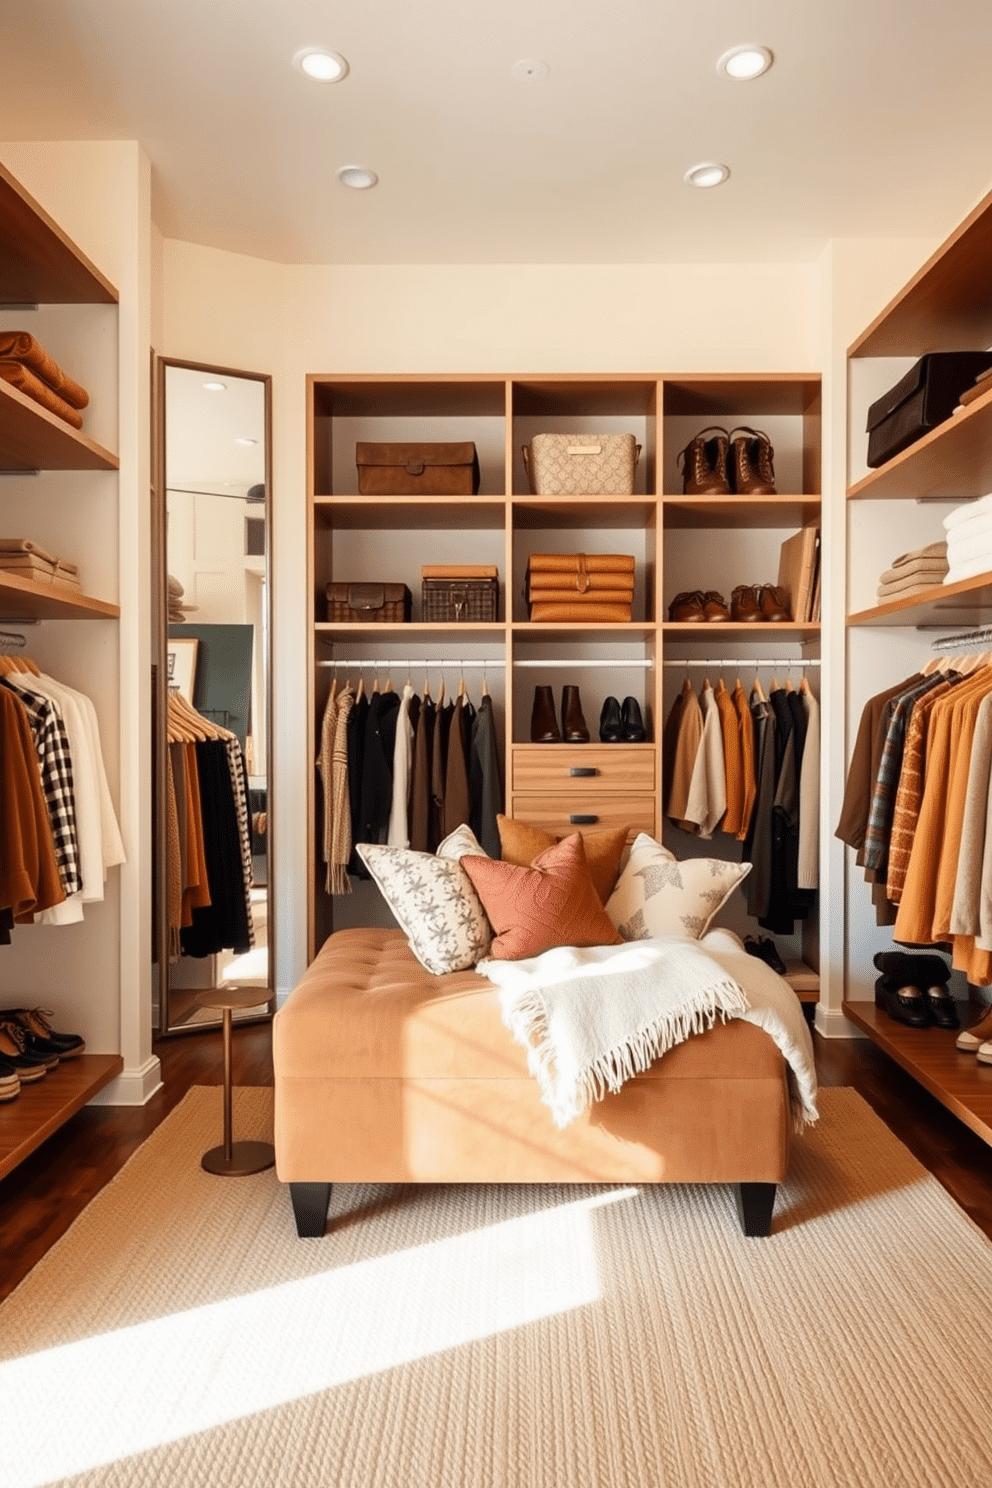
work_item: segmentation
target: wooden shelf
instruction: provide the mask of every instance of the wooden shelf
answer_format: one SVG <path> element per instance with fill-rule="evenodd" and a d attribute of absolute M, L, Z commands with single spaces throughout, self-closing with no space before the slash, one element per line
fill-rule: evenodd
<path fill-rule="evenodd" d="M 511 505 L 514 530 L 537 530 L 551 527 L 609 529 L 641 529 L 654 525 L 658 510 L 658 498 L 652 495 L 617 495 L 608 497 L 593 495 L 556 496 L 513 495 Z"/>
<path fill-rule="evenodd" d="M 784 978 L 794 990 L 800 1001 L 814 1003 L 819 1001 L 820 981 L 818 972 L 806 963 L 797 959 L 787 958 L 785 962 L 786 968 Z"/>
<path fill-rule="evenodd" d="M 665 529 L 712 529 L 741 528 L 752 529 L 800 527 L 820 521 L 821 501 L 819 495 L 784 495 L 744 497 L 709 496 L 695 497 L 668 495 L 661 497 Z"/>
<path fill-rule="evenodd" d="M 884 465 L 871 472 L 848 489 L 848 500 L 925 498 L 966 501 L 992 491 L 992 395 L 990 391 L 957 413 Z"/>
<path fill-rule="evenodd" d="M 93 303 L 117 303 L 118 295 L 113 285 L 69 239 L 54 221 L 4 168 L 0 168 L 0 304 Z"/>
<path fill-rule="evenodd" d="M 907 597 L 851 614 L 847 619 L 848 627 L 925 626 L 936 628 L 945 627 L 976 626 L 992 623 L 992 571 L 948 585 L 937 585 Z"/>
<path fill-rule="evenodd" d="M 120 617 L 119 606 L 87 595 L 77 590 L 31 580 L 14 573 L 0 570 L 0 616 L 10 619 L 69 620 L 115 619 Z"/>
<path fill-rule="evenodd" d="M 506 522 L 507 508 L 504 496 L 395 496 L 375 497 L 353 494 L 336 496 L 315 496 L 313 506 L 315 528 L 327 530 L 429 530 L 442 527 L 457 530 L 501 530 Z"/>
<path fill-rule="evenodd" d="M 307 381 L 313 390 L 314 413 L 317 417 L 350 418 L 375 418 L 504 417 L 507 410 L 507 380 L 501 376 L 464 376 L 460 374 L 440 374 L 423 376 L 359 374 L 341 377 L 310 374 Z"/>
<path fill-rule="evenodd" d="M 892 301 L 888 304 L 849 348 L 849 357 L 920 355 L 933 350 L 985 350 L 992 342 L 992 296 L 989 292 L 989 264 L 992 260 L 992 193 L 986 196 Z"/>
<path fill-rule="evenodd" d="M 871 1002 L 843 1002 L 844 1014 L 940 1102 L 986 1142 L 992 1145 L 992 1067 L 978 1063 L 974 1055 L 956 1049 L 957 1031 L 932 1028 L 917 1029 L 898 1023 Z M 967 1003 L 958 1003 L 963 1026 L 975 1021 L 974 1012 Z"/>
<path fill-rule="evenodd" d="M 712 640 L 719 647 L 721 637 L 731 636 L 755 639 L 768 638 L 794 641 L 813 640 L 820 636 L 820 622 L 754 622 L 750 623 L 730 622 L 702 622 L 698 623 L 666 621 L 661 627 L 667 637 L 676 638 Z"/>
<path fill-rule="evenodd" d="M 496 641 L 499 645 L 506 641 L 507 628 L 504 622 L 395 622 L 368 624 L 364 622 L 318 622 L 314 626 L 318 642 L 330 642 L 338 638 L 349 641 L 353 649 L 356 642 L 363 643 L 367 647 L 387 639 L 391 644 L 400 641 L 422 644 L 433 643 L 452 637 L 462 640 Z M 318 651 L 318 660 L 322 659 Z"/>
<path fill-rule="evenodd" d="M 582 635 L 605 640 L 646 640 L 653 636 L 656 628 L 652 622 L 547 622 L 517 621 L 512 624 L 513 637 L 525 640 L 570 640 Z M 549 659 L 548 665 L 554 665 Z"/>
<path fill-rule="evenodd" d="M 23 1085 L 17 1100 L 0 1105 L 0 1179 L 9 1173 L 121 1072 L 124 1060 L 118 1055 L 84 1055 L 62 1062 L 39 1082 Z"/>
<path fill-rule="evenodd" d="M 754 416 L 817 414 L 820 410 L 821 384 L 819 375 L 745 373 L 741 374 L 700 374 L 664 378 L 664 411 L 666 415 L 709 417 L 725 415 L 729 410 L 734 416 L 746 414 Z"/>
<path fill-rule="evenodd" d="M 118 470 L 119 464 L 117 456 L 42 407 L 10 384 L 0 380 L 0 468 L 4 471 L 63 470 Z"/>

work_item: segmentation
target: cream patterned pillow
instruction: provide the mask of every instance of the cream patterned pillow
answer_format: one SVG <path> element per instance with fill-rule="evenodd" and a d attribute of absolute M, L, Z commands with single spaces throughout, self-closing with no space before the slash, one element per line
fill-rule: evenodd
<path fill-rule="evenodd" d="M 436 975 L 470 968 L 490 953 L 491 929 L 481 902 L 459 859 L 465 853 L 486 856 L 468 828 L 460 828 L 440 845 L 437 856 L 401 848 L 362 843 L 356 847 L 408 941 L 415 956 L 428 971 Z"/>
<path fill-rule="evenodd" d="M 706 932 L 714 916 L 725 903 L 733 890 L 750 872 L 751 864 L 730 862 L 709 858 L 690 858 L 680 861 L 648 834 L 641 833 L 636 838 L 615 889 L 606 906 L 606 913 L 626 942 L 663 935 L 679 935 L 697 940 Z"/>

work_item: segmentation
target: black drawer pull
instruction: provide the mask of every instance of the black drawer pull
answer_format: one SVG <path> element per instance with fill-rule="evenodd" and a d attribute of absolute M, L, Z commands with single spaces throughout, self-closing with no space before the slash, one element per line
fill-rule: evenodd
<path fill-rule="evenodd" d="M 572 777 L 592 777 L 597 776 L 599 772 L 597 767 L 571 767 L 568 774 Z"/>
<path fill-rule="evenodd" d="M 569 816 L 569 823 L 575 825 L 587 825 L 595 824 L 599 819 L 597 815 L 585 814 L 580 814 L 576 813 Z"/>

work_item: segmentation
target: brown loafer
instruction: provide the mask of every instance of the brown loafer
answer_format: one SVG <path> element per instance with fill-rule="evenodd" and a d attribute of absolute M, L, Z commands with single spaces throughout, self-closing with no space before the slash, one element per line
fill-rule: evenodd
<path fill-rule="evenodd" d="M 727 622 L 731 619 L 730 611 L 722 595 L 715 591 L 707 591 L 704 595 L 704 620 L 708 622 Z"/>
<path fill-rule="evenodd" d="M 761 610 L 763 619 L 768 622 L 789 622 L 792 618 L 786 594 L 782 588 L 771 585 L 764 585 L 761 592 Z"/>
<path fill-rule="evenodd" d="M 677 595 L 669 605 L 669 620 L 685 623 L 700 623 L 706 619 L 705 608 L 705 600 L 701 591 L 686 591 Z"/>
<path fill-rule="evenodd" d="M 732 592 L 731 607 L 731 619 L 738 623 L 759 623 L 764 619 L 759 598 L 757 586 L 738 585 Z"/>

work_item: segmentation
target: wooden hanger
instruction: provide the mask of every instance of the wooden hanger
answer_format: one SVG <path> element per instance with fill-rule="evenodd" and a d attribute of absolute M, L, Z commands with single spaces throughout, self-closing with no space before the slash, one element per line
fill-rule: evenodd
<path fill-rule="evenodd" d="M 358 686 L 356 693 L 356 702 L 360 701 L 365 695 L 365 687 L 364 676 L 360 676 Z"/>
<path fill-rule="evenodd" d="M 0 674 L 5 675 L 12 673 L 23 673 L 37 676 L 41 675 L 40 667 L 29 657 L 23 653 L 9 654 L 0 654 Z"/>
<path fill-rule="evenodd" d="M 760 678 L 756 672 L 752 686 L 752 693 L 755 694 L 760 702 L 768 702 L 763 690 Z"/>

